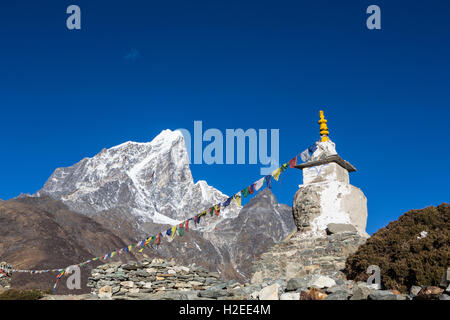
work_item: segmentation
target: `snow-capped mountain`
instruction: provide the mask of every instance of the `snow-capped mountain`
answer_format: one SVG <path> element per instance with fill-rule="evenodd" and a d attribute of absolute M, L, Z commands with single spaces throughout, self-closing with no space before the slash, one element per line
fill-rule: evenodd
<path fill-rule="evenodd" d="M 101 212 L 114 209 L 120 209 L 125 210 L 135 218 L 139 225 L 150 222 L 155 224 L 174 225 L 191 216 L 209 207 L 226 199 L 225 195 L 202 180 L 194 183 L 189 166 L 189 161 L 183 135 L 180 131 L 164 130 L 149 143 L 127 142 L 108 149 L 104 149 L 98 154 L 91 158 L 85 158 L 71 167 L 57 168 L 37 195 L 47 195 L 52 198 L 60 200 L 73 210 L 90 216 L 94 216 Z M 227 216 L 235 216 L 239 209 L 234 205 L 223 213 Z"/>
<path fill-rule="evenodd" d="M 86 158 L 70 167 L 56 169 L 44 186 L 34 197 L 49 198 L 61 201 L 71 210 L 91 217 L 113 232 L 122 239 L 135 241 L 160 232 L 228 198 L 225 194 L 210 186 L 204 181 L 194 182 L 189 166 L 188 154 L 182 133 L 178 131 L 164 130 L 149 143 L 127 142 L 109 149 L 104 149 L 92 158 Z M 173 258 L 181 263 L 195 263 L 219 272 L 226 278 L 248 280 L 251 274 L 252 260 L 295 229 L 292 210 L 289 206 L 279 204 L 270 190 L 261 190 L 248 204 L 241 209 L 233 202 L 220 213 L 219 217 L 205 218 L 196 227 L 193 222 L 183 237 L 175 237 L 174 241 L 163 240 L 163 244 L 156 250 L 149 249 L 144 252 L 150 256 L 162 257 L 168 259 Z"/>

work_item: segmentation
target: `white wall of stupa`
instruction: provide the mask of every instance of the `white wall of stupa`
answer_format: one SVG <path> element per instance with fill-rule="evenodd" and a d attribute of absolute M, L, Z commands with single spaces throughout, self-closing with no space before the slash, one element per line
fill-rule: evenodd
<path fill-rule="evenodd" d="M 297 225 L 300 230 L 306 230 L 314 235 L 322 235 L 325 231 L 329 223 L 345 224 L 349 224 L 354 226 L 360 235 L 368 236 L 365 230 L 367 221 L 367 199 L 362 191 L 358 188 L 350 184 L 348 171 L 335 162 L 332 162 L 321 165 L 303 168 L 303 182 L 296 194 L 294 200 L 294 215 Z M 312 155 L 310 161 L 322 160 L 331 155 L 337 155 L 335 144 L 330 140 L 316 143 L 317 148 Z"/>

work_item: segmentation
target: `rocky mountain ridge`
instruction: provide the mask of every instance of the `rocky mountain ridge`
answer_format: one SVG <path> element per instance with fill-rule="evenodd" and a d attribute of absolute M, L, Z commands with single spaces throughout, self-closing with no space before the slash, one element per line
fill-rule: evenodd
<path fill-rule="evenodd" d="M 178 131 L 164 130 L 149 143 L 127 142 L 109 149 L 104 149 L 92 158 L 85 158 L 71 167 L 57 168 L 40 191 L 32 197 L 48 197 L 62 202 L 74 211 L 92 218 L 121 237 L 137 241 L 163 231 L 229 197 L 203 181 L 194 182 L 190 169 L 188 155 L 182 134 Z M 146 255 L 168 259 L 175 258 L 181 263 L 197 263 L 213 271 L 218 271 L 226 278 L 238 279 L 243 281 L 249 279 L 252 260 L 275 243 L 280 241 L 293 231 L 294 225 L 290 206 L 278 204 L 270 190 L 263 190 L 242 210 L 234 201 L 230 206 L 222 209 L 218 217 L 203 219 L 199 225 L 191 223 L 190 230 L 182 239 L 171 242 L 164 241 L 158 250 L 146 250 Z"/>
<path fill-rule="evenodd" d="M 37 192 L 35 196 L 45 195 L 63 201 L 71 210 L 90 216 L 95 216 L 101 213 L 116 210 L 128 213 L 128 217 L 134 219 L 137 223 L 139 233 L 145 237 L 149 231 L 148 224 L 174 225 L 210 206 L 225 200 L 228 197 L 202 180 L 195 183 L 190 170 L 188 155 L 182 133 L 178 131 L 164 130 L 149 143 L 139 143 L 130 141 L 108 149 L 104 149 L 92 158 L 85 158 L 74 165 L 69 167 L 56 169 L 41 190 Z M 235 216 L 240 209 L 235 206 L 230 206 L 222 212 L 224 217 Z"/>
<path fill-rule="evenodd" d="M 69 209 L 62 202 L 44 197 L 36 198 L 27 197 L 27 198 L 14 199 L 0 202 L 0 261 L 6 261 L 16 269 L 54 269 L 85 261 L 95 256 L 103 254 L 108 250 L 125 246 L 127 239 L 123 239 L 91 218 L 74 212 Z M 11 286 L 15 288 L 24 288 L 48 290 L 54 285 L 56 275 L 52 273 L 35 274 L 23 273 L 13 273 Z M 86 265 L 82 276 L 82 280 L 85 284 L 92 265 Z M 134 255 L 123 256 L 124 261 L 137 258 Z M 63 288 L 61 292 L 68 292 Z"/>

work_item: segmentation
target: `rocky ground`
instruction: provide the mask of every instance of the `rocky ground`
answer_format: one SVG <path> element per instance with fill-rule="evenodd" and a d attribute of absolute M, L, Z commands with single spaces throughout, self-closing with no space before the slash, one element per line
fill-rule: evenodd
<path fill-rule="evenodd" d="M 450 290 L 450 267 L 442 278 L 440 286 L 412 287 L 407 295 L 394 290 L 381 290 L 364 282 L 347 280 L 341 270 L 345 263 L 345 257 L 366 240 L 353 232 L 343 232 L 317 238 L 305 238 L 299 232 L 290 239 L 277 245 L 258 260 L 254 266 L 255 273 L 250 283 L 240 283 L 235 280 L 224 281 L 217 272 L 209 272 L 204 268 L 194 264 L 187 266 L 176 265 L 173 261 L 147 258 L 141 261 L 123 264 L 117 263 L 106 264 L 93 269 L 88 285 L 93 290 L 90 294 L 66 296 L 44 296 L 44 300 L 421 300 L 449 300 Z"/>

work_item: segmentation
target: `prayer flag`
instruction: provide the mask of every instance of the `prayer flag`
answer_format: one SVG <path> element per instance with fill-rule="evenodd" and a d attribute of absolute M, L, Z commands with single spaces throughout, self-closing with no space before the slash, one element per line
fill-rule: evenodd
<path fill-rule="evenodd" d="M 183 236 L 184 234 L 184 230 L 182 222 L 179 226 L 178 231 L 179 236 Z"/>
<path fill-rule="evenodd" d="M 297 156 L 294 157 L 294 158 L 289 161 L 289 164 L 290 168 L 294 168 L 294 167 L 297 163 Z"/>
<path fill-rule="evenodd" d="M 215 205 L 214 208 L 214 212 L 216 216 L 219 216 L 220 212 L 220 205 Z"/>
<path fill-rule="evenodd" d="M 241 207 L 241 192 L 240 192 L 238 193 L 234 196 L 234 198 L 239 207 Z"/>
<path fill-rule="evenodd" d="M 172 229 L 171 234 L 172 232 L 172 239 L 175 237 L 176 233 L 177 226 L 173 226 Z"/>
<path fill-rule="evenodd" d="M 272 177 L 271 175 L 267 175 L 266 177 L 265 175 L 265 179 L 267 187 L 270 189 L 272 188 Z"/>
<path fill-rule="evenodd" d="M 315 143 L 309 147 L 308 150 L 312 156 L 313 152 L 314 153 L 317 148 L 317 144 Z"/>
<path fill-rule="evenodd" d="M 308 149 L 304 150 L 301 154 L 300 152 L 300 156 L 303 162 L 305 162 L 309 161 L 310 157 Z"/>
<path fill-rule="evenodd" d="M 281 173 L 281 167 L 277 169 L 272 172 L 272 175 L 277 182 L 279 179 L 279 177 Z"/>
<path fill-rule="evenodd" d="M 264 179 L 265 179 L 264 177 L 260 179 L 255 183 L 255 190 L 257 191 L 261 189 L 261 188 L 264 184 Z"/>
<path fill-rule="evenodd" d="M 234 197 L 229 197 L 223 204 L 224 208 L 225 207 L 229 206 L 233 198 Z"/>

